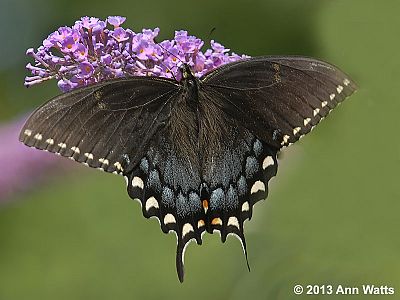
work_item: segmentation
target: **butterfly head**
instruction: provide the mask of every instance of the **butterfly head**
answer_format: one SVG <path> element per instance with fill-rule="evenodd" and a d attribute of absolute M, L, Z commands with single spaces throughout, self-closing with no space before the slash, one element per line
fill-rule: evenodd
<path fill-rule="evenodd" d="M 182 78 L 186 80 L 195 77 L 194 73 L 193 73 L 191 68 L 188 64 L 184 63 L 180 66 L 181 75 L 182 73 Z"/>

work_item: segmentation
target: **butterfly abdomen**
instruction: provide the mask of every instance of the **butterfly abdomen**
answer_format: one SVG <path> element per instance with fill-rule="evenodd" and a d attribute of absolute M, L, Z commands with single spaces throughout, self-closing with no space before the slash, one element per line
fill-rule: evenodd
<path fill-rule="evenodd" d="M 179 156 L 188 158 L 197 168 L 200 165 L 198 152 L 199 144 L 199 117 L 197 111 L 196 95 L 188 92 L 189 93 L 183 93 L 182 96 L 177 99 L 173 105 L 169 119 L 165 128 L 165 135 L 174 151 Z"/>
<path fill-rule="evenodd" d="M 228 133 L 229 122 L 222 110 L 211 101 L 204 97 L 199 97 L 199 80 L 192 75 L 188 78 L 182 80 L 182 95 L 172 104 L 173 106 L 169 120 L 165 129 L 165 136 L 169 138 L 170 143 L 177 155 L 180 157 L 189 159 L 193 166 L 200 169 L 204 162 L 203 157 L 209 157 L 212 152 L 218 153 Z"/>

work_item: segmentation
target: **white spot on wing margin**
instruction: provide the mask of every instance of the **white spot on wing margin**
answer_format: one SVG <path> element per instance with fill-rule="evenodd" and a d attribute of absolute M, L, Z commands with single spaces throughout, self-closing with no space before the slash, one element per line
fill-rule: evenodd
<path fill-rule="evenodd" d="M 182 229 L 182 237 L 186 236 L 189 232 L 194 232 L 193 226 L 189 223 L 185 223 Z"/>
<path fill-rule="evenodd" d="M 274 165 L 274 161 L 272 157 L 271 156 L 267 156 L 267 158 L 266 156 L 263 162 L 262 167 L 264 170 L 268 167 L 272 165 Z"/>
<path fill-rule="evenodd" d="M 159 206 L 158 202 L 155 197 L 151 196 L 152 197 L 148 198 L 145 205 L 146 211 L 149 211 L 152 207 L 156 208 L 159 208 Z"/>
<path fill-rule="evenodd" d="M 175 219 L 174 215 L 173 215 L 169 213 L 165 215 L 164 219 L 164 223 L 165 225 L 169 224 L 173 224 L 176 223 L 176 219 Z"/>
<path fill-rule="evenodd" d="M 78 147 L 74 146 L 75 147 L 71 147 L 71 150 L 78 154 L 80 153 L 80 149 Z"/>
<path fill-rule="evenodd" d="M 85 153 L 84 155 L 89 159 L 93 160 L 94 157 L 92 153 Z"/>
<path fill-rule="evenodd" d="M 33 137 L 38 140 L 42 140 L 42 134 L 38 133 Z"/>
<path fill-rule="evenodd" d="M 238 220 L 235 216 L 230 216 L 232 217 L 229 217 L 227 225 L 230 226 L 230 225 L 234 226 L 239 229 L 240 229 L 239 225 L 239 221 Z"/>
<path fill-rule="evenodd" d="M 253 194 L 259 191 L 265 191 L 265 185 L 262 181 L 258 180 L 259 181 L 256 181 L 253 185 L 251 189 L 251 194 Z"/>
<path fill-rule="evenodd" d="M 132 180 L 132 187 L 137 187 L 141 189 L 145 188 L 144 187 L 144 183 L 143 180 L 139 177 L 135 176 Z"/>

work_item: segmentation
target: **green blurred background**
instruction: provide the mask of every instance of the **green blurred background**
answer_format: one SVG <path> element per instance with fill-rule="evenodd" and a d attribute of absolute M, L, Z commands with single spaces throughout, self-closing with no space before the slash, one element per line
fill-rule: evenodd
<path fill-rule="evenodd" d="M 283 153 L 277 178 L 270 185 L 270 195 L 267 201 L 257 204 L 253 218 L 246 226 L 249 256 L 252 272 L 248 273 L 238 240 L 231 238 L 222 246 L 218 235 L 205 235 L 203 246 L 190 245 L 186 254 L 186 276 L 183 285 L 178 282 L 175 269 L 175 236 L 162 234 L 157 221 L 143 218 L 138 204 L 128 198 L 123 179 L 78 166 L 73 171 L 51 179 L 27 193 L 15 196 L 11 203 L 0 207 L 0 300 L 43 299 L 244 299 L 364 299 L 366 296 L 297 296 L 292 292 L 295 284 L 324 284 L 358 286 L 364 284 L 387 285 L 396 288 L 395 296 L 370 296 L 371 299 L 400 299 L 399 219 L 400 203 L 399 173 L 400 161 L 399 117 L 400 55 L 400 0 L 346 0 L 315 0 L 167 1 L 163 0 L 141 1 L 90 1 L 0 0 L 1 37 L 0 84 L 0 121 L 9 121 L 58 93 L 55 82 L 27 89 L 23 88 L 24 66 L 29 60 L 24 54 L 27 47 L 37 47 L 48 34 L 63 25 L 71 25 L 80 17 L 86 15 L 104 18 L 110 15 L 123 15 L 127 17 L 126 27 L 134 29 L 161 27 L 161 38 L 172 38 L 174 29 L 187 29 L 192 34 L 207 40 L 211 28 L 217 27 L 211 37 L 237 52 L 251 55 L 280 54 L 298 54 L 317 57 L 339 66 L 359 84 L 359 91 L 338 108 L 309 135 Z"/>

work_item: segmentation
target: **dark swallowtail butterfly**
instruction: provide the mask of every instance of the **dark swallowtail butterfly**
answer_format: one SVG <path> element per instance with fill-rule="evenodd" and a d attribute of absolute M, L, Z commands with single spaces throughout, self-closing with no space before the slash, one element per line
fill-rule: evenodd
<path fill-rule="evenodd" d="M 174 231 L 177 236 L 176 265 L 179 278 L 183 282 L 184 272 L 183 260 L 186 246 L 193 239 L 201 245 L 203 232 L 219 231 L 223 243 L 229 234 L 234 234 L 241 241 L 246 258 L 246 245 L 243 227 L 244 220 L 251 218 L 254 203 L 267 197 L 269 180 L 277 173 L 277 153 L 282 147 L 290 145 L 309 132 L 338 104 L 355 91 L 356 86 L 346 75 L 332 65 L 310 58 L 291 56 L 273 56 L 244 59 L 224 65 L 210 72 L 199 79 L 194 76 L 188 65 L 182 65 L 182 81 L 153 77 L 134 77 L 103 82 L 62 94 L 52 99 L 37 109 L 30 117 L 21 131 L 20 140 L 26 145 L 62 155 L 94 168 L 125 176 L 129 196 L 140 201 L 145 218 L 156 216 L 164 233 Z"/>

